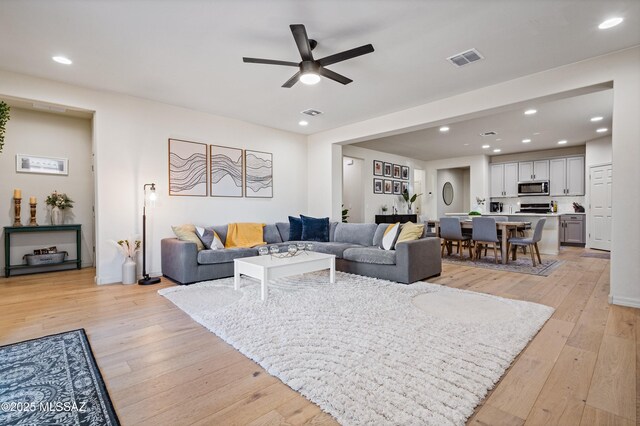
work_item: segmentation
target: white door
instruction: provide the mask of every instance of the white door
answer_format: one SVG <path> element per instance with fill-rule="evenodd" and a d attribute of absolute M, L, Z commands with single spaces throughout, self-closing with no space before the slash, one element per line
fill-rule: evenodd
<path fill-rule="evenodd" d="M 505 163 L 504 166 L 504 191 L 506 197 L 514 197 L 518 196 L 518 163 Z"/>
<path fill-rule="evenodd" d="M 549 160 L 541 160 L 533 162 L 533 180 L 538 181 L 543 181 L 549 179 Z"/>
<path fill-rule="evenodd" d="M 549 174 L 550 192 L 550 196 L 561 196 L 566 195 L 566 158 L 559 158 L 550 160 Z"/>
<path fill-rule="evenodd" d="M 491 165 L 490 172 L 490 196 L 495 198 L 496 197 L 504 197 L 504 164 L 497 164 L 495 165 Z"/>
<path fill-rule="evenodd" d="M 612 164 L 590 168 L 590 198 L 588 239 L 590 248 L 605 250 L 611 250 L 611 233 L 612 211 L 611 205 L 612 173 Z"/>
<path fill-rule="evenodd" d="M 585 175 L 584 166 L 585 168 L 584 157 L 570 157 L 566 159 L 566 186 L 567 190 L 566 195 L 585 195 L 585 187 L 584 183 Z"/>
<path fill-rule="evenodd" d="M 518 165 L 519 172 L 518 173 L 518 178 L 519 182 L 529 182 L 534 180 L 533 162 L 529 161 L 530 162 L 520 162 Z"/>

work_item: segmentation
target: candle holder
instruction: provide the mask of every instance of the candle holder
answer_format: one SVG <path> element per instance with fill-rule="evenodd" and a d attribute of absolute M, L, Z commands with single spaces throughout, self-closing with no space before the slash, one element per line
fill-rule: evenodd
<path fill-rule="evenodd" d="M 16 227 L 22 226 L 20 219 L 21 213 L 21 198 L 18 198 L 14 197 L 14 217 L 15 215 L 13 226 Z"/>
<path fill-rule="evenodd" d="M 37 222 L 36 221 L 36 209 L 37 203 L 31 203 L 30 201 L 30 219 L 29 226 L 38 226 Z"/>

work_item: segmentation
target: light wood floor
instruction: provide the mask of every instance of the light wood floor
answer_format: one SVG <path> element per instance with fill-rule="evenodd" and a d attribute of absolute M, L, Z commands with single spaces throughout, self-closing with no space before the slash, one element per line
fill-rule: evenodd
<path fill-rule="evenodd" d="M 172 283 L 166 282 L 152 287 L 114 285 L 98 286 L 93 284 L 94 269 L 0 279 L 0 345 L 77 328 L 85 328 L 117 412 L 124 425 L 248 424 L 259 425 L 292 424 L 336 424 L 332 418 L 195 322 L 155 291 Z M 573 425 L 635 425 L 640 399 L 640 310 L 609 305 L 609 260 L 581 257 L 584 249 L 566 248 L 559 257 L 566 262 L 549 277 L 542 277 L 444 264 L 443 276 L 431 281 L 444 285 L 546 304 L 555 307 L 556 311 L 468 422 L 474 425 L 568 424 Z"/>

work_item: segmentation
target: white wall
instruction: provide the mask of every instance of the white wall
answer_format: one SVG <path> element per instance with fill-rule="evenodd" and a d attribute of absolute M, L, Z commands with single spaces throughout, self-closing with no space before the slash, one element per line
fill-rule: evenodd
<path fill-rule="evenodd" d="M 406 213 L 406 204 L 400 195 L 384 194 L 373 194 L 373 178 L 389 179 L 393 180 L 393 178 L 373 175 L 373 161 L 376 160 L 410 167 L 409 186 L 409 193 L 413 195 L 414 192 L 413 185 L 414 172 L 416 168 L 421 169 L 424 167 L 424 162 L 417 160 L 350 145 L 343 145 L 342 150 L 343 154 L 353 157 L 364 159 L 364 177 L 363 184 L 361 189 L 364 194 L 364 221 L 370 223 L 375 222 L 375 215 L 381 213 L 380 209 L 382 205 L 387 205 L 389 209 L 388 213 L 391 213 L 394 204 L 400 213 Z M 418 197 L 417 203 L 425 196 Z"/>
<path fill-rule="evenodd" d="M 470 211 L 465 209 L 464 195 L 465 191 L 465 181 L 464 183 L 465 174 L 463 169 L 444 169 L 440 170 L 437 170 L 437 189 L 435 198 L 437 207 L 437 218 L 443 217 L 447 213 L 454 213 L 466 212 Z M 450 205 L 445 205 L 443 197 L 443 188 L 445 183 L 451 183 L 453 190 L 453 199 Z"/>
<path fill-rule="evenodd" d="M 364 222 L 364 193 L 363 188 L 364 160 L 345 156 L 343 159 L 343 207 L 349 209 L 347 221 L 353 223 L 360 223 Z"/>
<path fill-rule="evenodd" d="M 65 223 L 82 224 L 82 248 L 83 266 L 93 266 L 93 224 L 92 209 L 94 197 L 93 178 L 91 167 L 92 157 L 91 124 L 90 120 L 57 114 L 12 107 L 6 129 L 4 150 L 0 156 L 0 193 L 2 197 L 2 207 L 0 217 L 0 226 L 8 226 L 13 224 L 14 215 L 13 200 L 13 189 L 17 188 L 22 189 L 21 224 L 28 225 L 30 217 L 29 198 L 34 195 L 37 199 L 36 221 L 40 225 L 50 225 L 50 212 L 45 203 L 45 198 L 55 190 L 66 194 L 75 202 L 73 208 L 65 210 Z M 63 233 L 41 233 L 14 235 L 12 239 L 12 251 L 11 264 L 21 264 L 23 255 L 44 247 L 56 246 L 59 251 L 68 251 L 71 259 L 76 257 L 75 232 Z M 36 156 L 68 158 L 69 175 L 55 175 L 24 173 L 16 173 L 16 154 L 27 154 Z M 0 258 L 4 258 L 4 244 L 0 249 Z"/>
<path fill-rule="evenodd" d="M 640 272 L 640 247 L 630 235 L 640 235 L 640 224 L 635 217 L 640 208 L 640 186 L 629 188 L 629 182 L 640 182 L 640 169 L 637 164 L 640 153 L 640 121 L 637 117 L 640 113 L 640 45 L 628 49 L 489 86 L 401 111 L 309 136 L 309 145 L 316 155 L 313 160 L 322 158 L 330 159 L 331 145 L 350 143 L 444 123 L 452 118 L 468 115 L 505 106 L 526 106 L 530 100 L 541 98 L 590 86 L 613 82 L 614 97 L 612 130 L 614 174 L 613 191 L 613 207 L 614 211 L 611 274 L 611 299 L 614 303 L 640 307 L 640 286 L 636 285 Z M 316 214 L 337 208 L 332 198 L 333 188 L 329 188 L 309 204 Z M 313 175 L 317 182 L 330 182 L 333 164 L 316 162 L 312 171 L 317 171 L 322 175 Z M 319 184 L 310 182 L 310 190 L 316 188 Z M 474 179 L 472 170 L 472 198 L 474 194 Z"/>
<path fill-rule="evenodd" d="M 70 106 L 95 112 L 93 126 L 93 139 L 96 162 L 96 203 L 97 283 L 120 282 L 122 259 L 110 241 L 141 233 L 142 195 L 142 184 L 153 182 L 157 184 L 159 196 L 156 206 L 148 215 L 148 272 L 160 274 L 160 239 L 172 236 L 171 224 L 194 223 L 202 225 L 222 224 L 234 221 L 249 221 L 272 222 L 286 219 L 287 214 L 307 213 L 307 144 L 304 136 L 160 103 L 118 94 L 92 90 L 0 70 L 0 95 Z M 168 137 L 198 142 L 264 151 L 273 153 L 274 175 L 274 195 L 273 199 L 193 197 L 168 197 Z"/>

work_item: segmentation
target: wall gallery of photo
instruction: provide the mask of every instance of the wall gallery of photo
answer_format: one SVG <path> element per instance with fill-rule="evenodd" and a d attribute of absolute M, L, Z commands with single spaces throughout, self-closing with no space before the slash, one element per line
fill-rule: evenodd
<path fill-rule="evenodd" d="M 373 160 L 373 176 L 381 176 L 381 178 L 373 177 L 373 190 L 374 194 L 392 194 L 401 195 L 403 192 L 408 191 L 409 185 L 410 167 L 385 162 L 377 160 Z M 383 179 L 386 178 L 393 178 L 391 179 Z"/>

